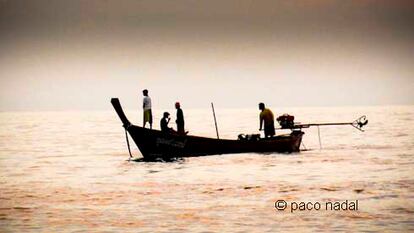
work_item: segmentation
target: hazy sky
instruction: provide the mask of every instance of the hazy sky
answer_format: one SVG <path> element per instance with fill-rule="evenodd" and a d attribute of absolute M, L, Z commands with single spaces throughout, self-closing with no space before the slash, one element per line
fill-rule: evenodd
<path fill-rule="evenodd" d="M 264 102 L 272 106 L 318 106 L 414 104 L 414 1 L 349 0 L 259 1 L 201 1 L 197 0 L 175 1 L 130 1 L 90 0 L 74 1 L 0 0 L 0 111 L 20 110 L 110 109 L 110 97 L 120 97 L 123 104 L 130 108 L 141 108 L 142 89 L 149 88 L 155 108 L 173 107 L 173 103 L 178 100 L 186 107 L 208 107 L 212 100 L 218 107 L 256 107 L 258 102 Z"/>

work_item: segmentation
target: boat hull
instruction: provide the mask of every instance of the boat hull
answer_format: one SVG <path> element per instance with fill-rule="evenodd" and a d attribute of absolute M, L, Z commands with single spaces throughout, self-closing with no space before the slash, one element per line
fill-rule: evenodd
<path fill-rule="evenodd" d="M 282 135 L 271 138 L 257 140 L 253 141 L 243 140 L 238 140 L 216 139 L 203 137 L 169 134 L 156 130 L 152 130 L 132 125 L 128 129 L 129 133 L 141 152 L 145 159 L 167 158 L 199 156 L 221 154 L 257 152 L 299 152 L 303 132 L 299 131 L 295 131 L 290 134 Z"/>

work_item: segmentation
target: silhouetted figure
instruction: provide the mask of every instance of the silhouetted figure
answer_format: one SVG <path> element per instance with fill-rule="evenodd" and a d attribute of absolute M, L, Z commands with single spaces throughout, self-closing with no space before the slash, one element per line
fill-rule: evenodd
<path fill-rule="evenodd" d="M 171 115 L 167 112 L 164 112 L 163 115 L 163 117 L 160 122 L 161 130 L 163 132 L 170 133 L 175 131 L 172 128 L 168 127 L 169 122 L 170 120 L 169 115 Z"/>
<path fill-rule="evenodd" d="M 151 107 L 152 107 L 151 103 L 151 99 L 148 95 L 148 90 L 146 89 L 144 90 L 143 91 L 143 97 L 144 95 L 143 102 L 143 127 L 145 127 L 147 121 L 148 123 L 149 121 L 150 129 L 152 129 L 152 114 Z"/>
<path fill-rule="evenodd" d="M 177 128 L 177 132 L 180 134 L 186 134 L 184 127 L 184 117 L 182 109 L 180 107 L 180 103 L 178 102 L 175 103 L 175 108 L 177 109 L 176 120 Z"/>
<path fill-rule="evenodd" d="M 261 110 L 260 117 L 260 129 L 258 130 L 262 130 L 263 123 L 264 121 L 264 132 L 265 138 L 274 136 L 275 134 L 274 120 L 274 116 L 271 110 L 266 108 L 264 103 L 259 103 L 259 109 Z"/>

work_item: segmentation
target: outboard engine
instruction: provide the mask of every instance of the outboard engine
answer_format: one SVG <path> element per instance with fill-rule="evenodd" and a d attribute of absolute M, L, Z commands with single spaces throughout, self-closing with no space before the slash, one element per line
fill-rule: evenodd
<path fill-rule="evenodd" d="M 279 123 L 282 129 L 290 129 L 294 127 L 294 116 L 292 116 L 288 114 L 283 114 L 276 119 Z"/>

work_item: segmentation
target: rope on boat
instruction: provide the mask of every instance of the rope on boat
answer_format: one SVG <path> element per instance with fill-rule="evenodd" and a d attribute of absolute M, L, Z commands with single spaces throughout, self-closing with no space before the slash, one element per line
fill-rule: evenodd
<path fill-rule="evenodd" d="M 301 141 L 301 145 L 303 146 L 304 150 L 308 150 L 307 149 L 303 141 Z"/>
<path fill-rule="evenodd" d="M 320 133 L 320 129 L 319 125 L 317 126 L 318 130 L 318 134 L 319 142 L 320 150 L 322 150 L 322 147 Z"/>
<path fill-rule="evenodd" d="M 133 158 L 131 151 L 128 137 L 127 128 L 125 128 L 125 133 L 127 145 L 130 157 L 129 156 L 129 160 L 130 162 L 131 158 Z"/>

